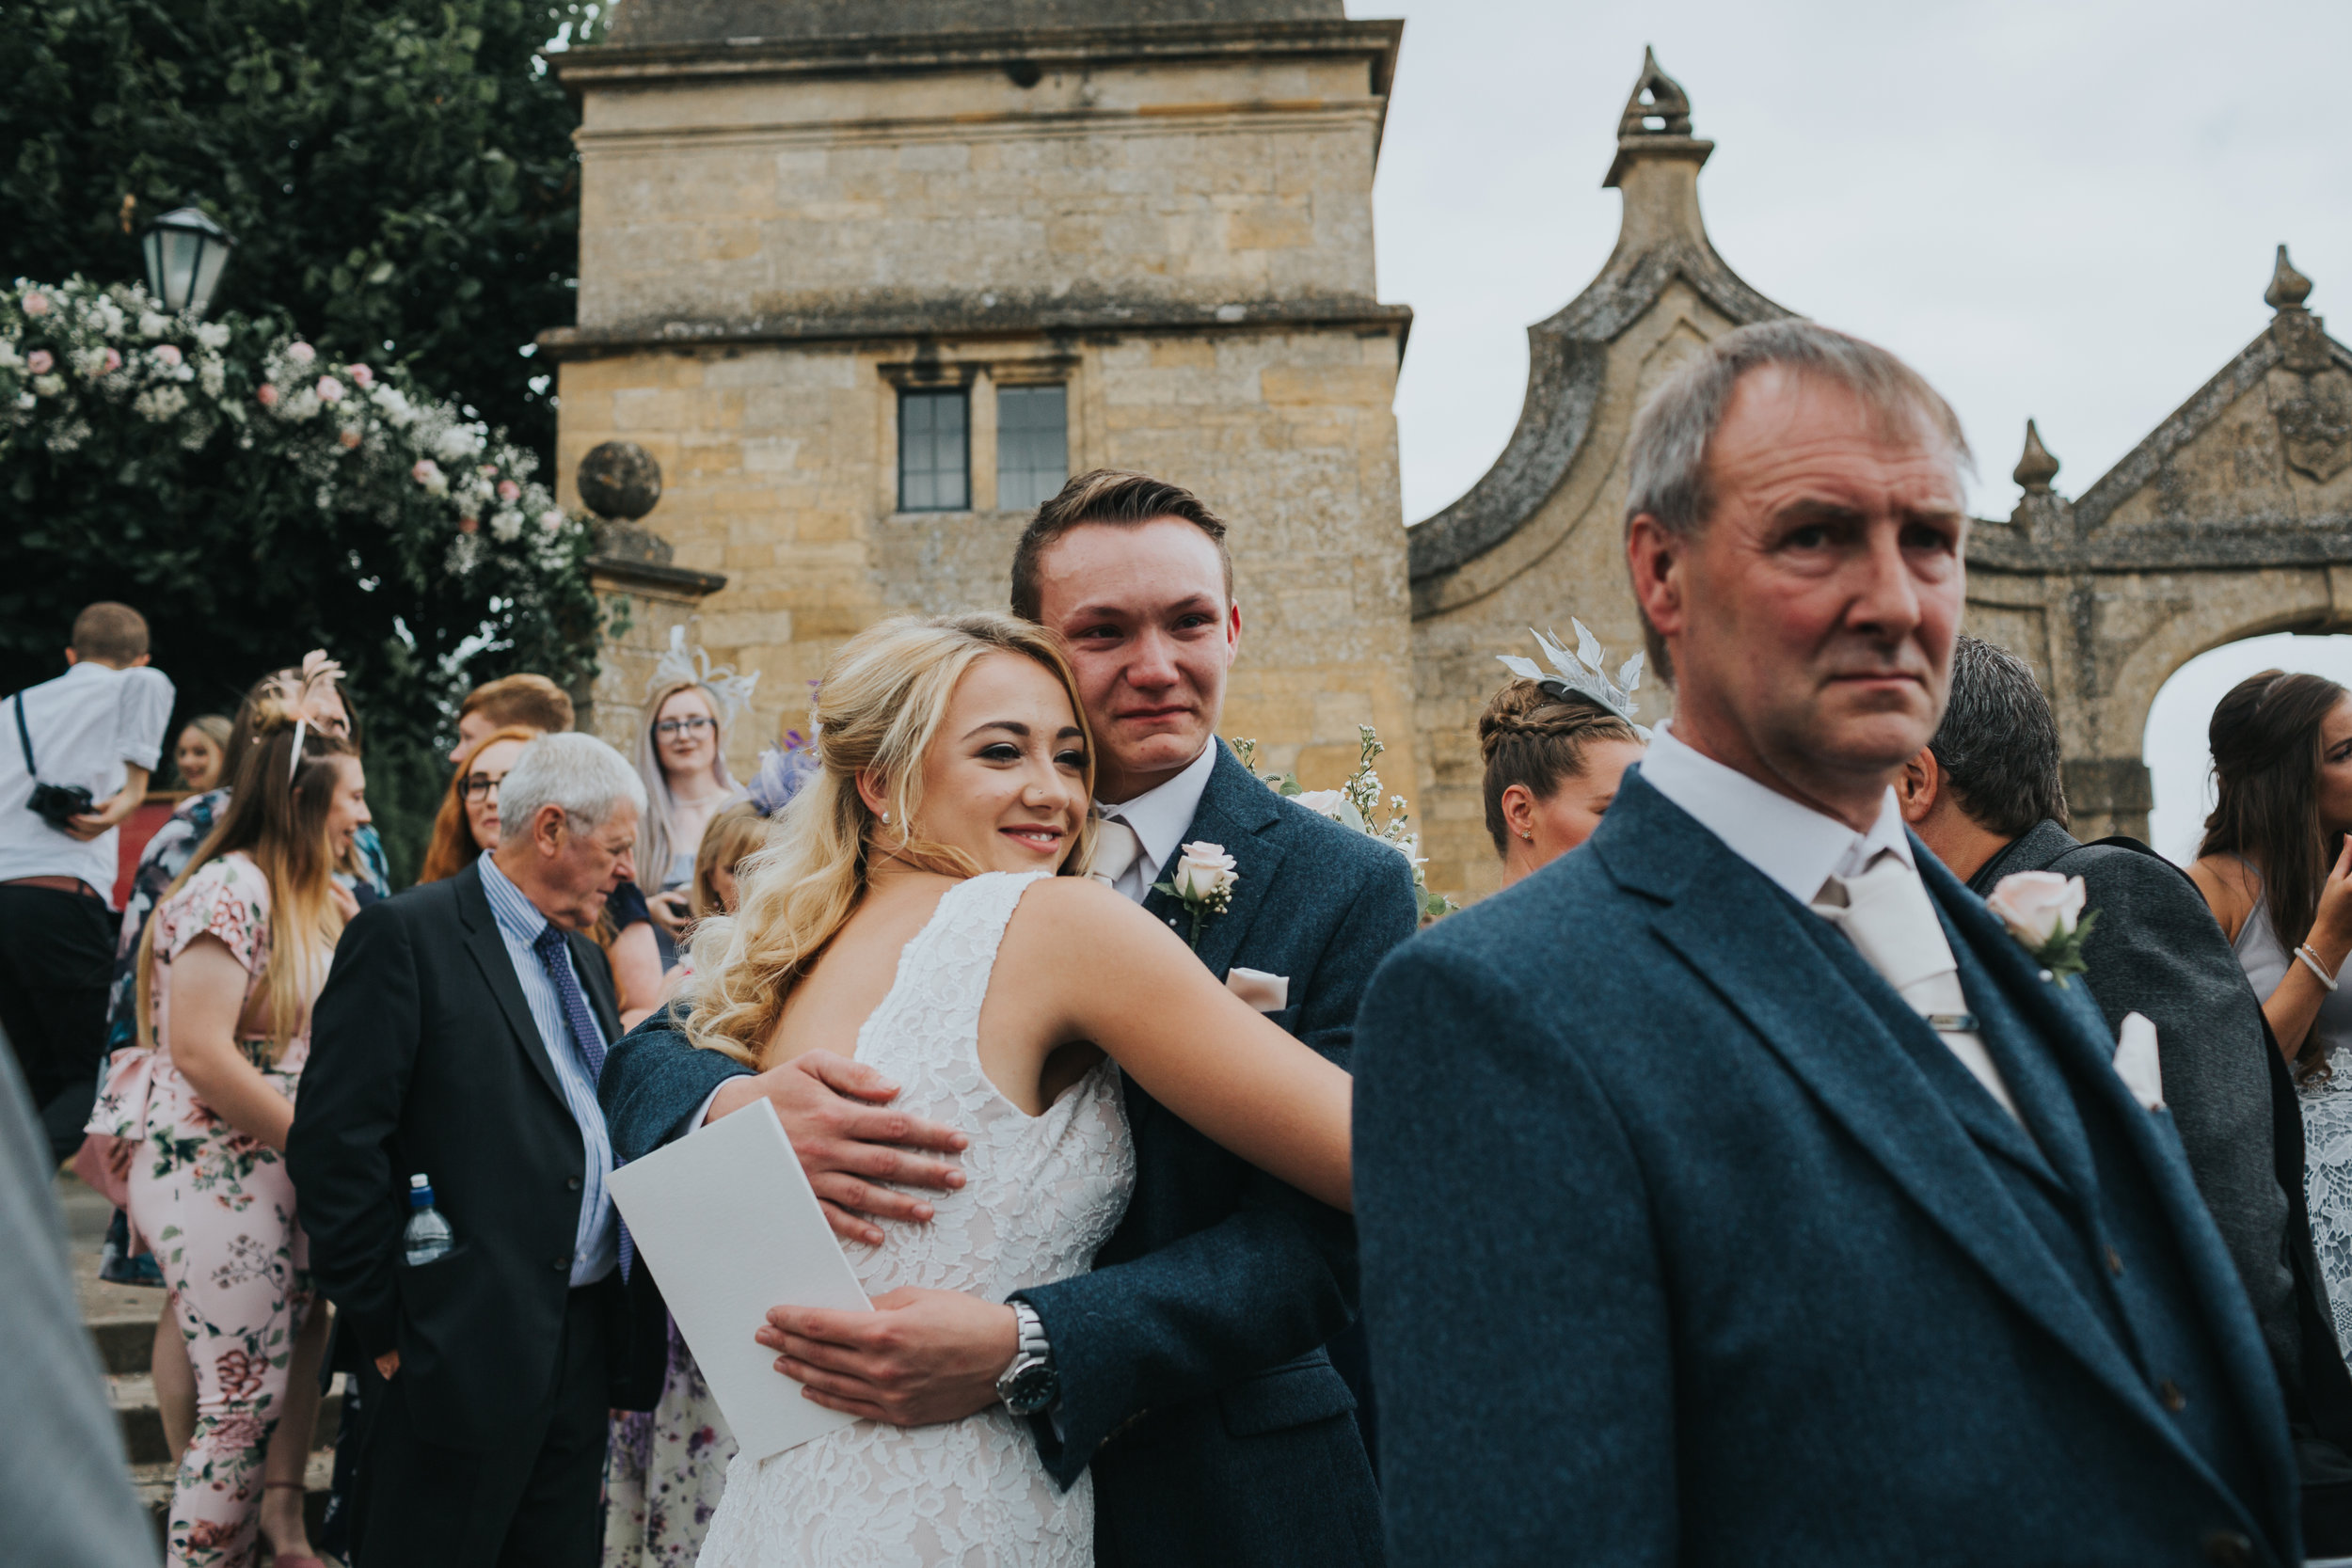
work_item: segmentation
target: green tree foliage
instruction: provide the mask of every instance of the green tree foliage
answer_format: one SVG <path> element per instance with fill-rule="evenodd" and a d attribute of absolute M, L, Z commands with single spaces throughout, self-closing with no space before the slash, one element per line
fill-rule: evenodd
<path fill-rule="evenodd" d="M 400 363 L 435 393 L 456 398 L 547 457 L 555 427 L 548 383 L 524 351 L 540 329 L 572 321 L 577 249 L 577 113 L 539 56 L 550 38 L 585 39 L 597 7 L 564 0 L 0 0 L 0 277 L 132 280 L 143 275 L 135 234 L 140 223 L 180 205 L 201 206 L 238 241 L 216 309 L 287 315 L 330 356 Z"/>
<path fill-rule="evenodd" d="M 544 69 L 548 40 L 587 40 L 599 7 L 569 0 L 0 0 L 0 277 L 127 283 L 143 277 L 137 228 L 174 206 L 200 206 L 237 239 L 213 316 L 240 323 L 230 357 L 250 363 L 268 342 L 306 337 L 326 367 L 361 361 L 498 429 L 544 462 L 553 453 L 552 386 L 528 352 L 538 330 L 572 321 L 577 246 L 576 110 Z M 324 645 L 346 665 L 368 724 L 371 792 L 397 869 L 412 866 L 442 780 L 449 696 L 467 682 L 523 668 L 579 681 L 593 656 L 596 614 L 582 574 L 527 595 L 453 580 L 441 549 L 322 501 L 300 465 L 259 463 L 231 429 L 191 450 L 124 408 L 76 451 L 45 436 L 0 454 L 0 692 L 56 673 L 68 623 L 80 603 L 116 597 L 142 609 L 156 629 L 156 662 L 180 684 L 183 715 L 224 707 L 261 672 Z"/>

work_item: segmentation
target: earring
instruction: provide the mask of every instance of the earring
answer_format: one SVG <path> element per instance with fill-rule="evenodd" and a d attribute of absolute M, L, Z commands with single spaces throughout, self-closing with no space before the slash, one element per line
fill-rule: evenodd
<path fill-rule="evenodd" d="M 884 811 L 881 816 L 881 822 L 885 826 L 890 825 L 892 819 L 891 815 L 888 811 Z"/>
<path fill-rule="evenodd" d="M 1520 835 L 1523 839 L 1532 842 L 1533 838 L 1533 833 L 1531 829 L 1520 829 Z"/>

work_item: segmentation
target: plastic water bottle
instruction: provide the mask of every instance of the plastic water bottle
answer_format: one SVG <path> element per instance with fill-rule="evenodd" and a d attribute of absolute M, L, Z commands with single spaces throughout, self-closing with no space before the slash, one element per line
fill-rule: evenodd
<path fill-rule="evenodd" d="M 433 1262 L 450 1253 L 454 1246 L 453 1233 L 449 1224 L 434 1206 L 434 1196 L 426 1176 L 421 1173 L 411 1177 L 408 1197 L 411 1211 L 404 1234 L 405 1260 L 412 1267 Z"/>

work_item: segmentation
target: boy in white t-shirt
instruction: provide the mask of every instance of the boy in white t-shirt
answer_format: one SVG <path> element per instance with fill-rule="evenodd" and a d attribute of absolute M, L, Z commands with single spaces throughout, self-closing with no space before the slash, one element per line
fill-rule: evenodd
<path fill-rule="evenodd" d="M 148 666 L 149 629 L 142 616 L 125 605 L 103 601 L 84 609 L 74 622 L 65 674 L 10 696 L 0 711 L 0 1016 L 58 1163 L 78 1148 L 102 1064 L 108 990 L 118 923 L 109 896 L 118 874 L 119 827 L 142 802 L 166 737 L 175 695 L 171 681 Z M 87 792 L 87 810 L 72 811 L 75 790 Z"/>

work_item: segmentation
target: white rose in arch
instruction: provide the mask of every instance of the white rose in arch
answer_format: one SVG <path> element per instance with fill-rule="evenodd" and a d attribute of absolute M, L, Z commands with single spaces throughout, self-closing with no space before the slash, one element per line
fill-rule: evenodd
<path fill-rule="evenodd" d="M 2002 878 L 1986 903 L 2027 947 L 2038 950 L 2056 938 L 2073 934 L 2080 921 L 2088 895 L 2081 877 L 2069 878 L 2046 871 L 2026 871 Z"/>

